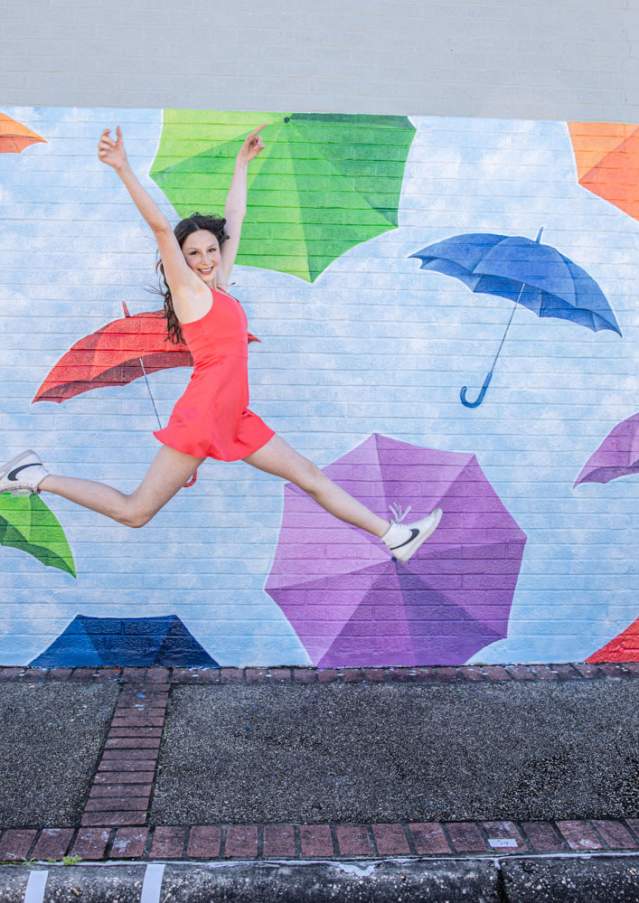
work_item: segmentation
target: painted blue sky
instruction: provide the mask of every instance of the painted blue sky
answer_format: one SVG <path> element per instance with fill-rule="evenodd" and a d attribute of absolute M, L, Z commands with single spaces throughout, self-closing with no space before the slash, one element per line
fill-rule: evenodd
<path fill-rule="evenodd" d="M 589 455 L 617 422 L 638 410 L 637 222 L 578 185 L 566 123 L 511 120 L 410 117 L 417 130 L 406 167 L 398 229 L 350 250 L 310 285 L 285 274 L 237 266 L 233 286 L 263 344 L 251 350 L 251 406 L 292 445 L 323 467 L 376 432 L 432 448 L 473 453 L 528 539 L 507 638 L 476 654 L 476 662 L 581 660 L 636 619 L 639 477 L 572 489 L 574 479 Z M 52 472 L 100 480 L 129 492 L 139 483 L 159 445 L 150 432 L 158 426 L 144 381 L 80 396 L 61 405 L 30 402 L 49 369 L 74 341 L 120 315 L 123 298 L 133 313 L 159 308 L 159 299 L 143 289 L 155 284 L 153 239 L 116 175 L 97 160 L 96 147 L 101 128 L 122 125 L 130 159 L 140 179 L 173 222 L 178 218 L 148 175 L 161 133 L 161 110 L 4 107 L 4 111 L 48 139 L 18 155 L 0 155 L 0 301 L 3 459 L 34 447 Z M 44 497 L 64 527 L 76 559 L 77 581 L 15 550 L 0 548 L 0 663 L 24 665 L 47 648 L 77 614 L 122 618 L 177 614 L 210 655 L 223 665 L 308 663 L 306 654 L 277 606 L 263 590 L 281 523 L 283 483 L 242 463 L 206 462 L 194 489 L 181 491 L 143 530 L 133 531 L 56 496 Z M 472 412 L 461 406 L 458 395 L 461 385 L 480 387 L 512 308 L 507 300 L 472 294 L 456 280 L 423 271 L 409 255 L 430 243 L 464 232 L 487 231 L 534 237 L 543 225 L 543 239 L 586 269 L 606 293 L 624 337 L 518 311 L 484 405 Z M 156 374 L 149 379 L 164 423 L 190 374 L 185 369 Z"/>

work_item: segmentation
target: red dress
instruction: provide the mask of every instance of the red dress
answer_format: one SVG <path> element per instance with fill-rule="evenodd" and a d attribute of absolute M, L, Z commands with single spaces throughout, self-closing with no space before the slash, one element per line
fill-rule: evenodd
<path fill-rule="evenodd" d="M 152 433 L 161 442 L 179 451 L 198 457 L 209 457 L 225 461 L 234 461 L 244 458 L 262 447 L 276 433 L 247 407 L 249 400 L 248 373 L 248 325 L 246 315 L 239 301 L 221 289 L 211 289 L 213 302 L 207 314 L 197 320 L 181 325 L 183 337 L 193 357 L 194 367 L 187 387 L 175 404 L 166 427 Z"/>

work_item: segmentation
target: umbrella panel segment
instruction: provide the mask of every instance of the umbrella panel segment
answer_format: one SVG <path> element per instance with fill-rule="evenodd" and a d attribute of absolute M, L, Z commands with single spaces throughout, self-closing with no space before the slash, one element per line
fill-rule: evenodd
<path fill-rule="evenodd" d="M 587 482 L 606 483 L 620 477 L 639 473 L 639 412 L 622 421 L 613 428 L 583 467 L 575 481 L 574 486 Z"/>
<path fill-rule="evenodd" d="M 382 517 L 389 518 L 388 502 L 413 506 L 407 521 L 423 517 L 439 504 L 445 513 L 435 534 L 406 565 L 392 561 L 378 539 L 331 516 L 305 494 L 286 485 L 282 531 L 274 561 L 265 588 L 287 616 L 314 664 L 324 667 L 461 663 L 484 646 L 505 636 L 526 537 L 500 501 L 473 455 L 422 448 L 375 434 L 324 472 Z"/>

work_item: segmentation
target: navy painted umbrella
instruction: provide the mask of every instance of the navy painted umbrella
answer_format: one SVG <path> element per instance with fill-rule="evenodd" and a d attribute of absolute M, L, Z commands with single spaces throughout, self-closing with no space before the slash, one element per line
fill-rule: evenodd
<path fill-rule="evenodd" d="M 460 390 L 460 398 L 465 407 L 476 408 L 483 401 L 517 306 L 522 305 L 540 316 L 566 319 L 595 331 L 607 329 L 622 334 L 605 294 L 588 273 L 553 247 L 541 243 L 541 227 L 535 241 L 524 237 L 484 233 L 462 234 L 428 246 L 410 256 L 422 260 L 421 269 L 432 270 L 460 279 L 472 292 L 503 296 L 515 302 L 499 347 L 477 398 L 473 402 L 467 399 L 467 385 Z"/>

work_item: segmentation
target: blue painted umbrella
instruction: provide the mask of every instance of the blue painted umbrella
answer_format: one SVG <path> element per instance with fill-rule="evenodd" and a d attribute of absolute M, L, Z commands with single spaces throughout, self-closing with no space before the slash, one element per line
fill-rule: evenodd
<path fill-rule="evenodd" d="M 421 259 L 421 269 L 432 270 L 460 279 L 474 293 L 499 295 L 516 301 L 491 367 L 476 400 L 467 400 L 467 385 L 460 390 L 460 398 L 465 407 L 476 408 L 483 402 L 518 303 L 542 317 L 552 317 L 569 320 L 595 331 L 606 329 L 622 334 L 606 297 L 596 282 L 584 270 L 554 248 L 540 242 L 542 227 L 534 241 L 524 237 L 484 233 L 462 234 L 428 246 L 409 256 Z"/>

